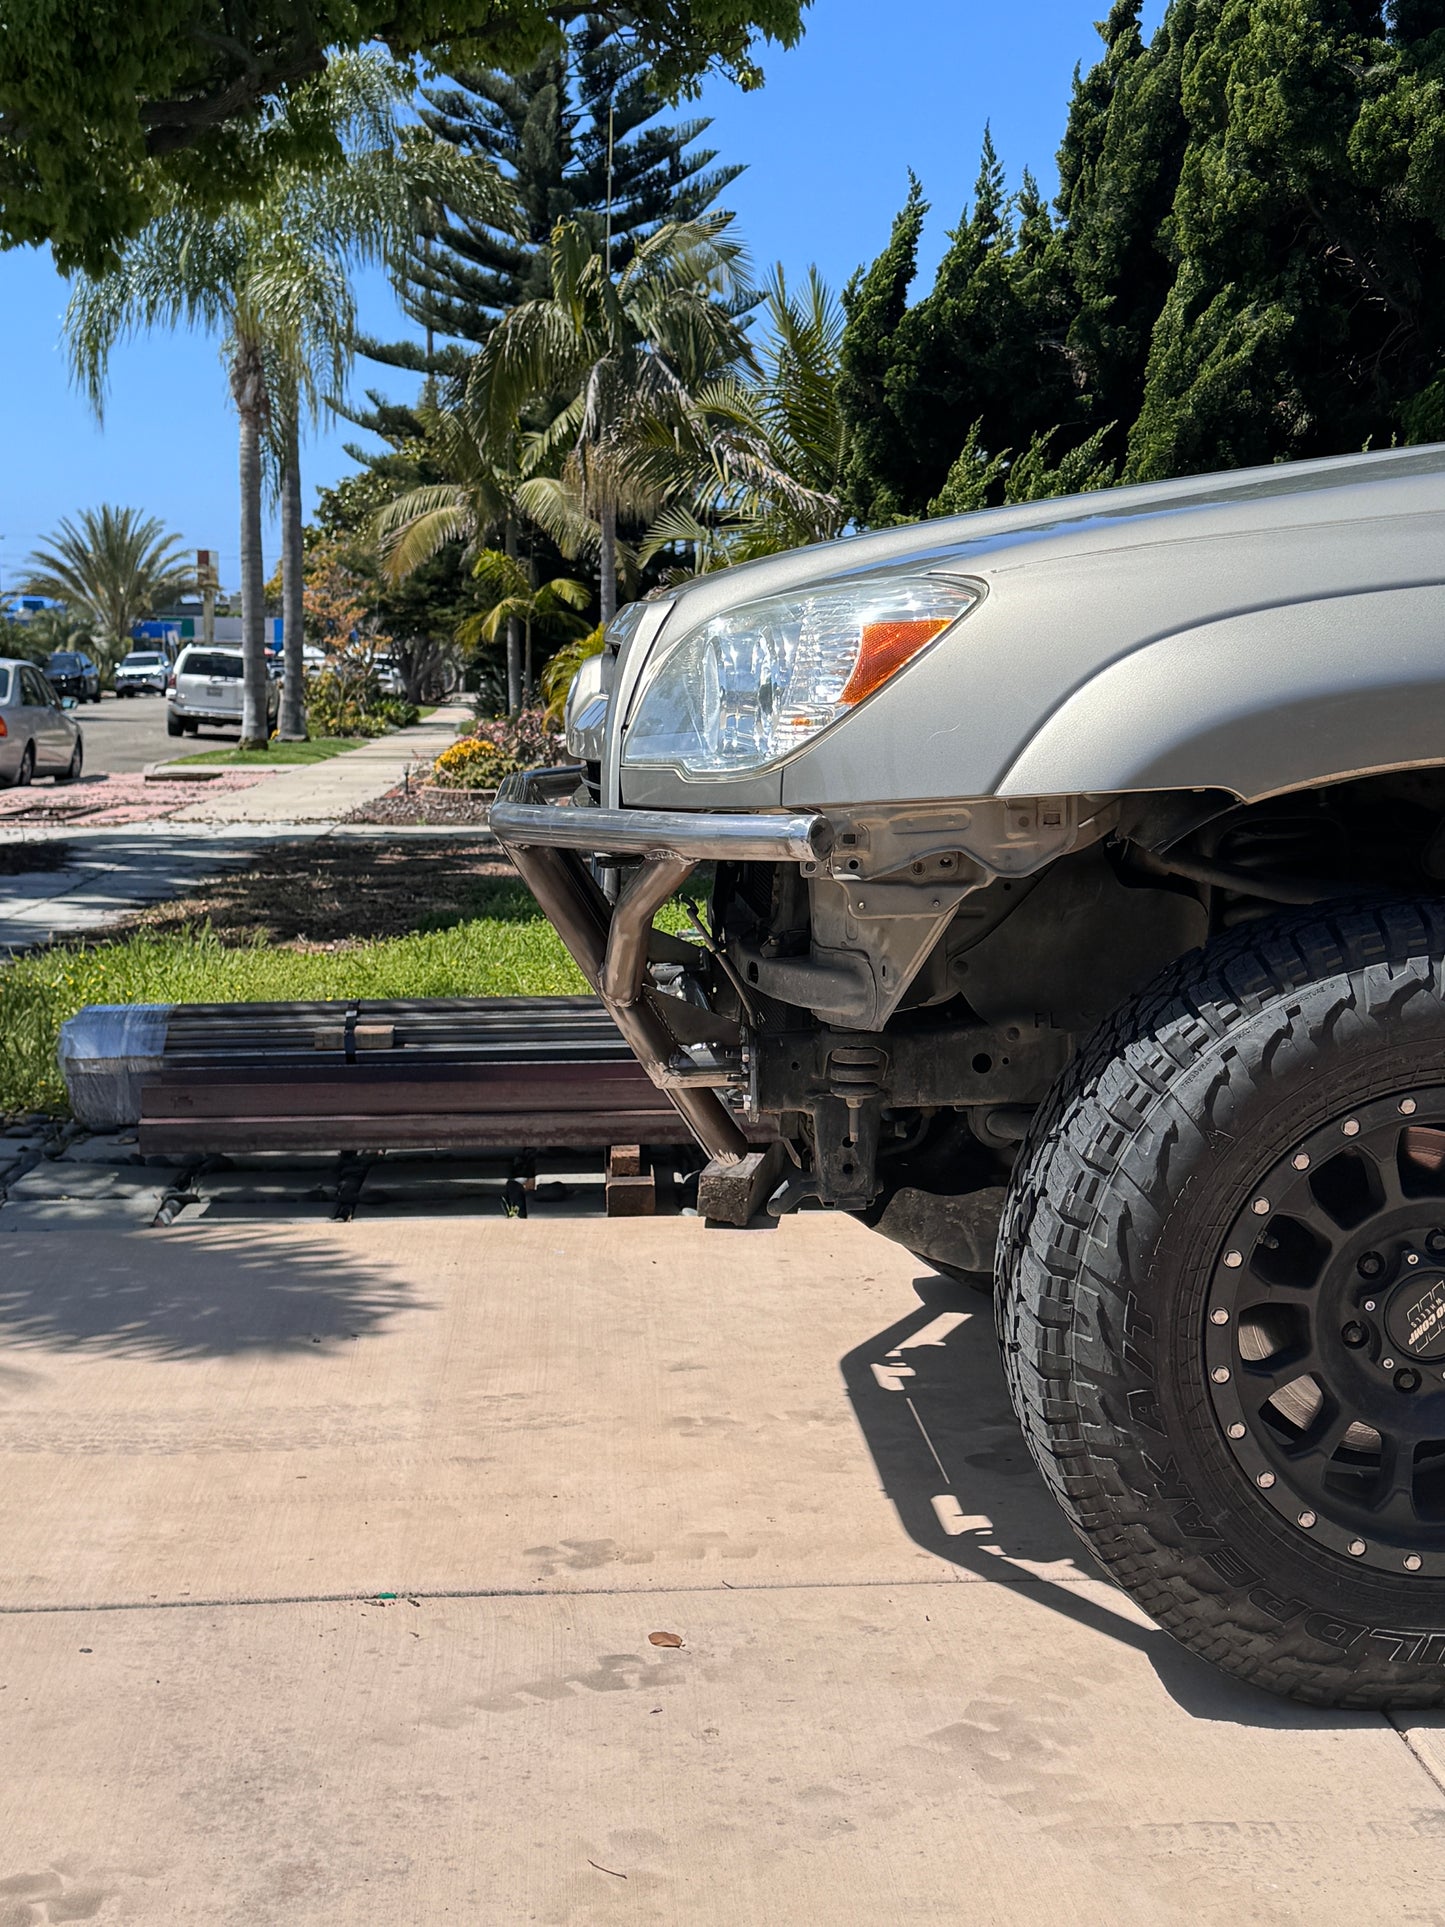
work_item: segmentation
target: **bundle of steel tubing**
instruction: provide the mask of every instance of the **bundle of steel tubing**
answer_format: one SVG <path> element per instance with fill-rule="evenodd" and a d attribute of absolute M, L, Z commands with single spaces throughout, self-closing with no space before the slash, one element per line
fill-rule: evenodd
<path fill-rule="evenodd" d="M 141 1091 L 139 1134 L 143 1153 L 173 1156 L 339 1150 L 534 1150 L 640 1144 L 662 1146 L 691 1143 L 690 1134 L 667 1095 L 652 1084 L 601 1005 L 589 997 L 262 1005 L 178 1006 L 170 1013 L 159 1071 L 147 1076 Z"/>

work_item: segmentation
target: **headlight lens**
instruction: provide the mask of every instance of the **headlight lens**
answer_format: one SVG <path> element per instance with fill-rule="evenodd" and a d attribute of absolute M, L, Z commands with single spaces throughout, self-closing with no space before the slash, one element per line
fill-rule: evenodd
<path fill-rule="evenodd" d="M 942 577 L 896 576 L 807 590 L 746 604 L 712 619 L 668 649 L 644 687 L 625 739 L 624 761 L 630 765 L 667 766 L 695 776 L 762 770 L 787 757 L 873 692 L 975 605 L 981 593 L 976 586 Z"/>

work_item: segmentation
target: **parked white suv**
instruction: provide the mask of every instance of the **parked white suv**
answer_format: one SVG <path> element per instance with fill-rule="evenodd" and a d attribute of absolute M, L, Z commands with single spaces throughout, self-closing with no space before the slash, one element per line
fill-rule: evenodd
<path fill-rule="evenodd" d="M 239 728 L 243 703 L 243 655 L 240 649 L 214 645 L 189 645 L 181 652 L 167 684 L 167 730 L 169 735 L 195 734 L 202 724 L 216 728 Z M 278 685 L 267 678 L 267 707 L 268 729 L 274 723 L 279 705 Z"/>

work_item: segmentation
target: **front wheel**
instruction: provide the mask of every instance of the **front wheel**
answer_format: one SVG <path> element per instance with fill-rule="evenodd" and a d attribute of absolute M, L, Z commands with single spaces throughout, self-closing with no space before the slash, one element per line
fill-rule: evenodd
<path fill-rule="evenodd" d="M 66 769 L 56 777 L 56 783 L 67 784 L 78 782 L 83 772 L 83 744 L 77 739 L 73 749 L 72 756 Z"/>
<path fill-rule="evenodd" d="M 1043 1109 L 1015 1171 L 1000 1241 L 998 1316 L 1012 1395 L 1032 1451 L 1072 1524 L 1122 1587 L 1175 1637 L 1224 1669 L 1268 1689 L 1313 1703 L 1358 1707 L 1445 1705 L 1445 905 L 1423 903 L 1301 915 L 1249 927 L 1180 964 L 1090 1040 Z"/>

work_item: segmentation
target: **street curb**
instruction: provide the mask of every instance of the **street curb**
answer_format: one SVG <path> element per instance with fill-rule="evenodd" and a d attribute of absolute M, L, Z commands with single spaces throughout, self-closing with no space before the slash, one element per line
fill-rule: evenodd
<path fill-rule="evenodd" d="M 185 763 L 158 762 L 144 766 L 142 776 L 145 782 L 175 781 L 188 782 L 204 782 L 217 780 L 228 772 L 225 766 L 188 767 Z"/>

